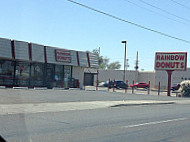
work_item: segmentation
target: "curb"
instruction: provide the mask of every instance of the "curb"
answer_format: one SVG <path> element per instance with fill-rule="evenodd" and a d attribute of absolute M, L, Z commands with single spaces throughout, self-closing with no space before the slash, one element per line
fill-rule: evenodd
<path fill-rule="evenodd" d="M 13 87 L 13 89 L 23 89 L 28 90 L 28 87 Z"/>
<path fill-rule="evenodd" d="M 47 90 L 49 88 L 45 87 L 34 87 L 34 90 Z"/>
<path fill-rule="evenodd" d="M 111 107 L 116 107 L 129 106 L 135 106 L 148 105 L 160 105 L 164 104 L 162 105 L 167 104 L 175 104 L 175 102 L 165 102 L 161 103 L 160 102 L 156 103 L 140 103 L 126 104 L 121 104 L 110 106 Z"/>
<path fill-rule="evenodd" d="M 4 86 L 0 86 L 0 89 L 6 89 L 6 87 Z"/>

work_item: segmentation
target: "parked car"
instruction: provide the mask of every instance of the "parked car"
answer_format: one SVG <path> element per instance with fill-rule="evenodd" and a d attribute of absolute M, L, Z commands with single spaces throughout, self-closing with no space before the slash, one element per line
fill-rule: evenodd
<path fill-rule="evenodd" d="M 139 88 L 149 88 L 150 87 L 148 83 L 142 82 L 137 82 L 139 83 L 131 84 L 130 83 L 130 87 Z"/>
<path fill-rule="evenodd" d="M 108 87 L 109 81 L 105 81 L 107 82 L 104 82 L 103 86 L 106 87 Z M 113 82 L 111 81 L 110 81 L 110 86 L 112 84 L 113 86 Z"/>
<path fill-rule="evenodd" d="M 119 89 L 120 88 L 124 89 L 128 88 L 128 86 L 125 82 L 116 80 L 115 83 L 115 88 Z M 112 88 L 113 88 L 114 82 L 115 81 L 110 81 L 110 84 L 109 83 L 109 81 L 107 81 L 104 83 L 104 87 L 108 87 L 108 84 L 109 84 L 109 87 Z"/>
<path fill-rule="evenodd" d="M 180 88 L 180 84 L 178 82 L 177 84 L 173 84 L 171 87 L 171 90 L 174 91 L 179 89 Z"/>
<path fill-rule="evenodd" d="M 121 81 L 115 81 L 116 85 L 115 87 L 119 89 L 120 88 L 124 89 L 128 88 L 128 86 L 125 82 Z"/>

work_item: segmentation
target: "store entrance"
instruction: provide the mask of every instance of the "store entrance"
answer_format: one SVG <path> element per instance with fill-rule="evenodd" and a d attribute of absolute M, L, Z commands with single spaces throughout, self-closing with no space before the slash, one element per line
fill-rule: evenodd
<path fill-rule="evenodd" d="M 95 75 L 90 73 L 86 73 L 84 74 L 85 82 L 85 86 L 93 86 L 94 76 Z"/>

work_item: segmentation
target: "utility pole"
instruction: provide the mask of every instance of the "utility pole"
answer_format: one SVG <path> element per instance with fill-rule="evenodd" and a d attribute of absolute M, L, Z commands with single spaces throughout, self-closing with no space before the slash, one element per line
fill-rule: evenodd
<path fill-rule="evenodd" d="M 129 65 L 129 59 L 126 59 L 126 71 L 128 69 Z"/>
<path fill-rule="evenodd" d="M 126 47 L 127 41 L 123 41 L 120 43 L 124 43 L 125 45 L 124 60 L 124 69 L 123 80 L 125 83 L 125 75 L 126 63 Z"/>
<path fill-rule="evenodd" d="M 138 50 L 137 52 L 135 65 L 135 70 L 137 71 L 139 67 L 138 64 L 139 64 L 138 57 Z"/>

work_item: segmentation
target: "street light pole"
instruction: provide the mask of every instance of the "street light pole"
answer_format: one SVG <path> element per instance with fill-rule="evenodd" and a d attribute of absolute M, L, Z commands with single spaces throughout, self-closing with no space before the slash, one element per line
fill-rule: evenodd
<path fill-rule="evenodd" d="M 127 41 L 123 41 L 120 43 L 124 43 L 125 45 L 124 60 L 124 71 L 123 80 L 125 83 L 125 76 L 126 64 L 126 47 Z"/>

